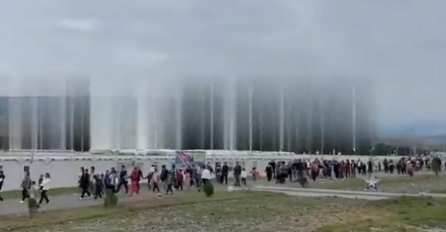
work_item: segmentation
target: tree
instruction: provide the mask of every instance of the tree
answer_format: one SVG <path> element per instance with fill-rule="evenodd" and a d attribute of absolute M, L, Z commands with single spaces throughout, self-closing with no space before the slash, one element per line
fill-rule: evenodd
<path fill-rule="evenodd" d="M 432 161 L 432 169 L 434 172 L 437 177 L 440 171 L 441 173 L 441 161 L 439 157 L 435 157 Z"/>
<path fill-rule="evenodd" d="M 393 148 L 392 147 L 392 146 L 382 143 L 379 143 L 375 145 L 371 153 L 372 155 L 379 156 L 384 156 L 390 154 Z"/>

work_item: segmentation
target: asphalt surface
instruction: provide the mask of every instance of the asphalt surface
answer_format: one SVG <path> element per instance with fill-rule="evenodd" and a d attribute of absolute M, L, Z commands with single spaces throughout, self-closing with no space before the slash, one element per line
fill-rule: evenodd
<path fill-rule="evenodd" d="M 282 185 L 274 184 L 274 182 L 258 181 L 256 182 L 248 182 L 248 189 L 256 191 L 262 191 L 282 193 L 292 196 L 317 197 L 335 197 L 350 198 L 370 200 L 378 200 L 395 197 L 404 196 L 428 196 L 433 197 L 446 198 L 446 194 L 431 194 L 427 193 L 417 194 L 405 194 L 395 193 L 375 192 L 353 191 L 319 189 L 303 188 L 297 187 L 297 183 L 290 183 Z M 91 206 L 98 206 L 103 204 L 103 200 L 101 199 L 96 200 L 90 199 L 79 200 L 79 195 L 75 194 L 55 196 L 51 197 L 51 191 L 49 191 L 50 203 L 41 205 L 40 211 L 56 210 L 76 208 Z M 27 203 L 20 203 L 20 199 L 8 199 L 0 203 L 0 215 L 20 215 L 27 214 Z M 157 195 L 150 192 L 144 187 L 142 187 L 141 194 L 130 197 L 124 193 L 120 193 L 120 201 L 125 201 L 140 200 L 157 197 Z M 224 185 L 216 184 L 216 191 L 228 191 L 228 186 Z M 185 194 L 180 192 L 175 192 L 175 195 L 180 195 Z M 240 190 L 245 188 L 231 188 L 233 190 Z M 188 191 L 196 191 L 194 187 Z"/>

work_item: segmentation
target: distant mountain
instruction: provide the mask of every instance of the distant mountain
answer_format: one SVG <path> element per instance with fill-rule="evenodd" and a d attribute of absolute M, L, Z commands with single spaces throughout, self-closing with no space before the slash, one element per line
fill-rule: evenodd
<path fill-rule="evenodd" d="M 421 123 L 416 123 L 405 125 L 385 125 L 379 128 L 379 135 L 382 137 L 408 136 L 423 137 L 438 136 L 443 137 L 441 136 L 446 136 L 446 123 L 433 123 L 419 122 Z"/>

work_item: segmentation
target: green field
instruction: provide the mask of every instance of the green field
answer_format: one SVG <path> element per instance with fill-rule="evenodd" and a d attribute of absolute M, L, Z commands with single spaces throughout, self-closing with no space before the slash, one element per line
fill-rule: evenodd
<path fill-rule="evenodd" d="M 248 232 L 255 231 L 340 231 L 429 231 L 428 228 L 446 228 L 446 200 L 441 200 L 425 198 L 402 198 L 373 202 L 335 198 L 310 198 L 290 197 L 280 194 L 253 192 L 219 192 L 209 199 L 198 193 L 159 199 L 153 198 L 142 201 L 125 202 L 115 209 L 107 210 L 97 207 L 59 211 L 43 213 L 32 219 L 24 217 L 0 217 L 0 231 L 138 231 L 244 231 Z"/>

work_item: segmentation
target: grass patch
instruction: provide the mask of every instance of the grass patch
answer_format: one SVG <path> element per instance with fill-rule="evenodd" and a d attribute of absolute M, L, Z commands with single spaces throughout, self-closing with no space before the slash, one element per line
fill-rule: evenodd
<path fill-rule="evenodd" d="M 205 198 L 202 194 L 196 193 L 182 197 L 173 197 L 158 199 L 144 200 L 128 202 L 123 203 L 112 209 L 105 209 L 101 206 L 95 206 L 65 210 L 57 210 L 40 213 L 30 220 L 28 216 L 4 216 L 0 217 L 0 231 L 27 231 L 27 229 L 44 228 L 51 225 L 65 225 L 85 220 L 105 218 L 112 219 L 116 219 L 116 217 L 128 216 L 142 210 L 146 210 L 156 208 L 162 208 L 174 206 L 189 205 L 200 203 L 226 201 L 235 200 L 249 197 L 249 194 L 242 192 L 236 192 L 228 194 L 215 194 L 215 196 L 211 198 Z"/>
<path fill-rule="evenodd" d="M 332 198 L 316 198 L 290 197 L 282 194 L 244 191 L 245 192 L 216 192 L 214 196 L 208 198 L 202 193 L 193 192 L 160 198 L 151 195 L 143 200 L 133 200 L 120 202 L 116 208 L 110 209 L 104 209 L 100 206 L 47 212 L 39 214 L 35 218 L 6 216 L 0 218 L 0 231 L 62 231 L 66 232 L 83 231 L 147 231 L 148 227 L 152 231 L 232 231 L 236 230 L 249 232 L 260 231 L 322 231 L 326 232 L 363 231 L 416 231 L 421 227 L 437 227 L 444 228 L 446 220 L 446 200 L 442 199 L 404 197 L 393 199 L 372 202 L 352 199 Z"/>
<path fill-rule="evenodd" d="M 323 232 L 326 231 L 337 232 L 360 231 L 416 231 L 420 228 L 446 228 L 446 199 L 421 198 L 401 197 L 399 198 L 367 203 L 366 207 L 372 210 L 380 210 L 387 213 L 387 217 L 381 217 L 375 220 L 358 220 L 344 224 L 330 225 L 322 227 L 319 231 Z"/>

